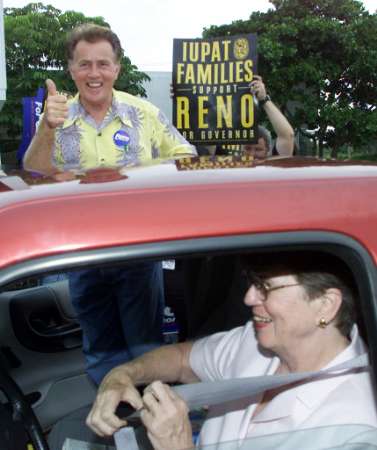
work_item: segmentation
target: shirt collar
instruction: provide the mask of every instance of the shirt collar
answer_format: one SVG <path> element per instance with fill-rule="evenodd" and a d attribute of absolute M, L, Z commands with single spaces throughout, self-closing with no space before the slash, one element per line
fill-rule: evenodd
<path fill-rule="evenodd" d="M 68 117 L 65 121 L 62 127 L 63 129 L 67 128 L 71 126 L 80 118 L 84 118 L 87 114 L 85 110 L 81 104 L 79 98 L 79 93 L 77 93 L 72 99 L 68 100 Z M 117 117 L 121 120 L 123 124 L 127 126 L 132 128 L 132 123 L 127 113 L 127 109 L 121 108 L 120 105 L 121 102 L 119 92 L 113 88 L 113 97 L 111 106 L 104 120 L 107 120 L 108 114 L 111 114 L 112 118 L 113 119 Z"/>
<path fill-rule="evenodd" d="M 303 383 L 298 386 L 286 390 L 277 395 L 253 420 L 253 422 L 258 422 L 274 420 L 292 415 L 296 398 L 308 409 L 313 409 L 323 402 L 330 392 L 347 379 L 353 373 L 347 372 L 343 375 L 332 376 L 326 374 L 323 378 L 312 382 Z M 355 324 L 351 333 L 351 343 L 326 366 L 321 370 L 324 370 L 349 360 L 366 352 L 366 348 L 358 332 L 357 326 Z"/>
<path fill-rule="evenodd" d="M 312 384 L 312 388 L 310 388 L 310 384 L 305 387 L 305 383 L 297 388 L 297 397 L 309 408 L 315 407 L 322 402 L 327 395 L 341 383 L 350 377 L 354 373 L 346 370 L 344 375 L 339 375 L 331 377 L 331 375 L 326 375 L 321 379 L 313 383 Z M 354 325 L 351 331 L 351 343 L 326 366 L 322 370 L 328 369 L 334 366 L 345 362 L 367 352 L 367 349 L 361 337 L 360 337 L 357 325 Z"/>

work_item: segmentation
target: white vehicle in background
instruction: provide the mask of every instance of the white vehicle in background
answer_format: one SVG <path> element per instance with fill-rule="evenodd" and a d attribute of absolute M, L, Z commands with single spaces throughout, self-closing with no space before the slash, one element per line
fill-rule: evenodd
<path fill-rule="evenodd" d="M 146 71 L 145 73 L 150 77 L 150 81 L 145 81 L 144 86 L 148 100 L 159 108 L 166 116 L 172 122 L 172 101 L 170 97 L 170 85 L 172 82 L 172 71 Z"/>

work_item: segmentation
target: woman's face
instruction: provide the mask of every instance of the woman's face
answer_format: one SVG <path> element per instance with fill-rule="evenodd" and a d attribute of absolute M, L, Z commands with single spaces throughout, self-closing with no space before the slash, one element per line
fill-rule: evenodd
<path fill-rule="evenodd" d="M 254 327 L 259 344 L 264 348 L 272 351 L 281 356 L 292 353 L 313 341 L 314 344 L 318 331 L 318 323 L 320 316 L 320 299 L 310 300 L 308 299 L 303 286 L 299 284 L 295 277 L 291 275 L 284 275 L 270 277 L 263 280 L 268 289 L 265 296 L 262 290 L 253 285 L 248 289 L 243 302 L 252 308 Z"/>

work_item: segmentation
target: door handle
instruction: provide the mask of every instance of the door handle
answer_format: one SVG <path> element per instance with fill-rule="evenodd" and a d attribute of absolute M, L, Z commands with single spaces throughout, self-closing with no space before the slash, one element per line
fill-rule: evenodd
<path fill-rule="evenodd" d="M 29 325 L 32 331 L 36 334 L 42 337 L 47 338 L 63 338 L 69 335 L 72 335 L 77 333 L 81 333 L 81 327 L 76 323 L 70 323 L 59 325 L 54 325 L 52 326 L 40 319 L 29 320 Z"/>
<path fill-rule="evenodd" d="M 68 323 L 57 325 L 56 324 L 52 325 L 40 319 L 34 319 L 29 322 L 30 329 L 37 335 L 41 338 L 53 342 L 58 342 L 65 349 L 72 349 L 81 346 L 82 342 L 82 331 L 78 323 Z"/>

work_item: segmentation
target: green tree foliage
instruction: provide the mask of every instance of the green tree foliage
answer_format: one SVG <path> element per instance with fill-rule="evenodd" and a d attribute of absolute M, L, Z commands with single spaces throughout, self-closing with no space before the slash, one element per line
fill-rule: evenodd
<path fill-rule="evenodd" d="M 369 14 L 358 0 L 269 0 L 274 7 L 265 13 L 253 12 L 248 20 L 239 20 L 227 25 L 210 27 L 204 30 L 203 37 L 214 37 L 245 33 L 258 33 L 258 71 L 263 77 L 269 90 L 296 129 L 300 127 L 315 130 L 320 144 L 326 143 L 332 148 L 334 157 L 342 145 L 362 146 L 377 138 L 377 113 L 376 109 L 377 89 L 377 14 Z"/>
<path fill-rule="evenodd" d="M 102 17 L 86 17 L 82 13 L 71 11 L 63 12 L 51 6 L 46 6 L 41 3 L 31 3 L 23 8 L 4 8 L 4 20 L 7 78 L 7 99 L 0 115 L 0 126 L 2 130 L 6 130 L 7 134 L 15 139 L 13 146 L 17 147 L 22 129 L 22 97 L 29 96 L 34 96 L 38 88 L 43 86 L 47 77 L 54 80 L 58 89 L 74 93 L 75 87 L 68 72 L 65 54 L 64 44 L 67 32 L 77 25 L 89 22 L 105 26 L 109 26 Z M 147 75 L 137 70 L 128 57 L 124 56 L 121 62 L 122 68 L 115 87 L 133 94 L 146 95 L 142 82 L 149 79 Z"/>

